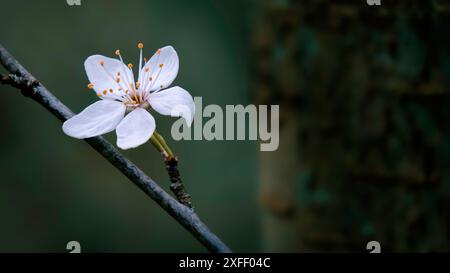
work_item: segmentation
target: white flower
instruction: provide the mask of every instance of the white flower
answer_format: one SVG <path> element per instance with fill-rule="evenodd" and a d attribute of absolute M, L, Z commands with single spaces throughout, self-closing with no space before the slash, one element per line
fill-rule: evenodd
<path fill-rule="evenodd" d="M 182 116 L 190 127 L 192 123 L 195 111 L 195 106 L 192 96 L 185 90 L 178 86 L 166 89 L 173 81 L 177 75 L 179 66 L 178 55 L 172 46 L 167 46 L 157 50 L 148 62 L 144 57 L 144 63 L 142 67 L 142 43 L 138 43 L 140 51 L 139 74 L 136 82 L 134 78 L 132 64 L 125 65 L 119 50 L 115 50 L 119 60 L 99 55 L 94 55 L 87 58 L 84 64 L 87 75 L 90 81 L 89 88 L 94 90 L 101 100 L 94 103 L 86 108 L 80 113 L 63 123 L 63 130 L 67 135 L 80 139 L 88 138 L 100 135 L 116 130 L 117 138 L 117 146 L 123 149 L 134 148 L 148 141 L 156 128 L 154 117 L 146 110 L 151 107 L 157 112 L 163 115 Z"/>

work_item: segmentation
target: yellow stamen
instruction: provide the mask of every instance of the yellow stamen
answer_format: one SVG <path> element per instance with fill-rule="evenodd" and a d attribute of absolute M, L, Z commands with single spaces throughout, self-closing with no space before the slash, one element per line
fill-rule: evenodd
<path fill-rule="evenodd" d="M 160 69 L 161 68 L 165 65 L 162 63 L 160 64 L 159 65 Z"/>
<path fill-rule="evenodd" d="M 116 81 L 118 84 L 120 82 L 120 78 L 117 78 Z"/>
<path fill-rule="evenodd" d="M 87 87 L 89 88 L 87 89 L 93 89 L 94 85 L 93 83 L 89 83 Z"/>
<path fill-rule="evenodd" d="M 128 65 L 129 70 L 130 69 L 134 66 L 130 63 Z"/>
<path fill-rule="evenodd" d="M 104 66 L 104 61 L 102 59 L 100 62 L 101 67 L 102 66 Z"/>
<path fill-rule="evenodd" d="M 120 51 L 118 48 L 115 52 L 115 55 L 119 56 L 120 55 Z"/>
<path fill-rule="evenodd" d="M 158 49 L 156 53 L 159 54 L 161 53 L 161 49 Z"/>
<path fill-rule="evenodd" d="M 141 49 L 144 47 L 143 43 L 139 42 L 141 43 L 138 43 L 138 48 Z"/>
<path fill-rule="evenodd" d="M 149 79 L 151 81 L 154 79 L 150 76 Z"/>
<path fill-rule="evenodd" d="M 113 89 L 108 90 L 111 92 L 109 93 L 113 93 Z"/>
<path fill-rule="evenodd" d="M 133 92 L 133 96 L 136 101 L 139 101 L 137 92 Z"/>
<path fill-rule="evenodd" d="M 140 87 L 140 83 L 138 82 L 136 82 L 136 88 L 139 88 Z"/>
<path fill-rule="evenodd" d="M 147 66 L 145 69 L 145 72 L 148 72 L 149 70 L 149 68 Z"/>
<path fill-rule="evenodd" d="M 103 90 L 103 94 L 106 95 L 107 94 L 107 90 Z"/>
<path fill-rule="evenodd" d="M 134 97 L 138 102 L 137 93 L 134 88 L 133 84 L 130 84 L 130 86 L 133 91 L 132 97 L 133 95 Z"/>

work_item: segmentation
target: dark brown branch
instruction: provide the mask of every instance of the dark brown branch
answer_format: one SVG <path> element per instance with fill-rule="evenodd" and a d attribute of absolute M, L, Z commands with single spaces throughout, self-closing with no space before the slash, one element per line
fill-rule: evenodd
<path fill-rule="evenodd" d="M 179 202 L 191 208 L 192 208 L 192 202 L 191 197 L 186 191 L 182 182 L 178 168 L 178 162 L 177 158 L 173 157 L 174 158 L 166 158 L 165 161 L 166 169 L 170 179 L 171 183 L 170 188 L 171 190 L 174 194 Z"/>
<path fill-rule="evenodd" d="M 154 181 L 149 177 L 132 162 L 126 158 L 111 144 L 102 137 L 86 138 L 86 142 L 133 182 L 137 186 L 159 205 L 209 250 L 213 252 L 230 252 L 229 248 L 213 233 L 209 229 L 199 218 L 195 212 L 190 208 L 181 204 L 167 193 Z M 4 47 L 0 45 L 0 63 L 12 74 L 1 77 L 1 84 L 8 84 L 21 90 L 24 95 L 36 101 L 58 118 L 59 120 L 64 121 L 73 116 L 73 112 L 68 108 L 30 74 Z"/>
<path fill-rule="evenodd" d="M 28 80 L 25 78 L 17 76 L 13 74 L 8 74 L 10 75 L 3 75 L 1 78 L 1 83 L 4 84 L 8 84 L 12 86 L 21 90 L 31 91 L 29 90 L 31 90 L 39 84 L 37 81 L 33 80 Z"/>

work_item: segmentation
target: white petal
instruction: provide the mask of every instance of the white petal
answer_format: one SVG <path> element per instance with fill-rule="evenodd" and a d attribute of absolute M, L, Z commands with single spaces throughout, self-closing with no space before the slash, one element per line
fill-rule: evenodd
<path fill-rule="evenodd" d="M 86 72 L 90 82 L 93 84 L 93 87 L 96 92 L 102 94 L 102 98 L 104 96 L 102 92 L 106 89 L 108 92 L 105 97 L 112 96 L 109 91 L 111 89 L 116 92 L 121 87 L 125 89 L 131 88 L 128 85 L 134 82 L 133 75 L 130 69 L 123 63 L 119 60 L 100 55 L 94 55 L 87 58 L 84 64 Z M 120 74 L 120 84 L 116 81 L 119 74 Z"/>
<path fill-rule="evenodd" d="M 185 90 L 180 87 L 174 87 L 150 94 L 148 101 L 152 108 L 159 113 L 163 115 L 169 115 L 174 117 L 178 117 L 180 116 L 184 118 L 189 126 L 191 125 L 195 114 L 195 105 L 192 96 Z"/>
<path fill-rule="evenodd" d="M 134 148 L 148 141 L 152 135 L 156 127 L 155 121 L 153 117 L 145 110 L 141 108 L 136 108 L 124 118 L 116 128 L 117 140 L 117 146 L 125 150 L 125 149 Z"/>
<path fill-rule="evenodd" d="M 176 77 L 178 72 L 179 66 L 179 61 L 178 56 L 175 50 L 172 46 L 165 46 L 157 51 L 151 58 L 143 67 L 139 74 L 139 78 L 138 81 L 144 86 L 142 87 L 146 92 L 157 90 L 163 88 L 167 88 L 173 81 Z"/>
<path fill-rule="evenodd" d="M 113 131 L 125 115 L 126 108 L 124 104 L 120 102 L 109 100 L 101 100 L 90 105 L 78 114 L 64 122 L 63 127 L 63 131 L 69 136 L 80 139 L 93 137 Z"/>

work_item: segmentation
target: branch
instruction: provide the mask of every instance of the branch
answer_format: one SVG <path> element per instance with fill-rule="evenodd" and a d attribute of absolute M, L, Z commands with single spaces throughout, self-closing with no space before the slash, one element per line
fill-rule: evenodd
<path fill-rule="evenodd" d="M 150 197 L 188 231 L 211 252 L 232 252 L 214 233 L 212 233 L 209 229 L 199 218 L 197 214 L 190 208 L 179 203 L 167 193 L 154 181 L 150 178 L 132 162 L 126 158 L 110 143 L 101 136 L 87 139 L 85 141 Z M 11 74 L 0 78 L 1 84 L 8 84 L 21 90 L 22 94 L 36 101 L 58 118 L 60 121 L 64 121 L 73 116 L 73 112 L 67 107 L 29 73 L 1 44 L 0 47 L 0 62 Z"/>

